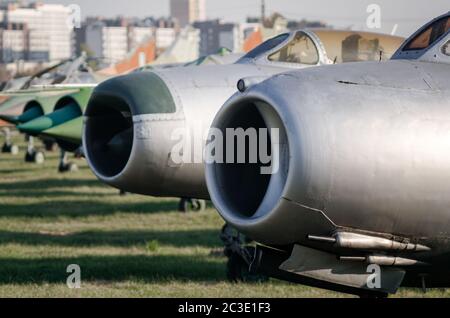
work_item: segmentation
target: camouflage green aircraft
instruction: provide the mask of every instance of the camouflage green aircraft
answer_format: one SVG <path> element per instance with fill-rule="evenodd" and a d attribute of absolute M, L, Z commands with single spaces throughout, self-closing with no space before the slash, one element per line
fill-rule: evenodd
<path fill-rule="evenodd" d="M 104 78 L 94 73 L 87 65 L 87 60 L 85 54 L 76 59 L 66 60 L 32 76 L 22 85 L 15 90 L 7 89 L 2 92 L 3 96 L 7 97 L 7 100 L 0 104 L 0 119 L 12 125 L 23 125 L 27 123 L 32 122 L 39 117 L 49 115 L 50 113 L 64 109 L 64 111 L 58 113 L 56 117 L 61 123 L 74 116 L 81 116 L 83 111 L 82 107 L 86 105 L 93 87 Z M 25 157 L 26 162 L 31 162 L 42 163 L 45 159 L 43 152 L 35 149 L 33 137 L 39 135 L 25 130 L 23 132 L 27 133 L 28 145 Z M 19 148 L 11 143 L 9 129 L 6 129 L 6 140 L 1 152 L 6 152 L 17 153 Z M 43 138 L 47 148 L 50 148 L 54 142 L 53 138 Z M 41 127 L 45 128 L 45 124 Z M 52 115 L 51 120 L 54 119 Z"/>
<path fill-rule="evenodd" d="M 62 151 L 59 167 L 60 172 L 76 170 L 76 165 L 67 162 L 67 152 L 81 152 L 82 136 L 82 117 L 86 108 L 92 92 L 98 80 L 91 71 L 86 68 L 91 76 L 83 76 L 84 83 L 78 84 L 81 70 L 77 73 L 72 71 L 72 75 L 69 80 L 77 82 L 68 84 L 53 84 L 35 85 L 25 90 L 11 91 L 4 94 L 11 96 L 10 100 L 0 105 L 0 119 L 18 126 L 18 130 L 30 137 L 25 159 L 28 162 L 42 163 L 45 159 L 43 152 L 34 149 L 33 137 L 39 137 L 45 141 L 55 141 Z M 198 60 L 184 64 L 159 65 L 155 66 L 150 65 L 134 70 L 138 72 L 181 66 L 185 67 L 218 64 L 229 64 L 234 62 L 242 56 L 222 49 L 215 54 L 199 58 Z M 77 63 L 77 67 L 81 66 L 84 59 Z"/>

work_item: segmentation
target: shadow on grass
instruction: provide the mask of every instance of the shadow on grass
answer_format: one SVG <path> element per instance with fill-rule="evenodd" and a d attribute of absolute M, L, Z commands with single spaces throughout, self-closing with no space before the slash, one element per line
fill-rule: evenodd
<path fill-rule="evenodd" d="M 109 193 L 87 192 L 86 191 L 82 192 L 73 191 L 53 190 L 41 191 L 37 190 L 22 190 L 18 191 L 16 190 L 11 191 L 3 190 L 3 192 L 0 192 L 0 197 L 14 197 L 33 198 L 50 197 L 54 198 L 61 197 L 72 197 L 95 198 L 100 198 L 111 197 L 119 194 L 119 189 L 116 194 Z"/>
<path fill-rule="evenodd" d="M 222 246 L 219 237 L 219 230 L 206 230 L 164 231 L 133 230 L 123 231 L 90 231 L 75 233 L 64 235 L 58 235 L 35 233 L 26 233 L 20 232 L 0 231 L 0 244 L 14 243 L 28 245 L 48 245 L 78 247 L 97 246 L 132 246 L 144 244 L 155 239 L 160 245 L 170 245 L 176 247 L 201 246 L 212 248 Z"/>
<path fill-rule="evenodd" d="M 31 172 L 35 170 L 33 169 L 21 168 L 19 169 L 0 169 L 0 174 L 8 175 L 12 175 L 20 173 Z"/>
<path fill-rule="evenodd" d="M 26 205 L 0 204 L 0 217 L 35 217 L 39 218 L 46 217 L 58 217 L 62 216 L 73 217 L 82 217 L 93 216 L 112 215 L 118 213 L 139 213 L 143 214 L 163 212 L 177 212 L 178 205 L 176 201 L 143 202 L 117 203 L 111 203 L 82 200 L 76 200 L 66 201 L 55 200 L 46 202 L 32 203 Z"/>
<path fill-rule="evenodd" d="M 65 187 L 69 188 L 80 187 L 99 187 L 97 186 L 108 187 L 104 185 L 99 181 L 95 179 L 59 179 L 54 178 L 50 179 L 42 179 L 23 181 L 16 181 L 8 183 L 0 183 L 0 190 L 6 190 L 11 191 L 18 190 L 22 191 L 41 190 L 47 188 L 60 188 Z"/>
<path fill-rule="evenodd" d="M 66 258 L 21 259 L 11 258 L 0 259 L 0 284 L 8 284 L 51 283 L 65 283 L 69 274 L 65 272 L 69 264 L 76 264 L 80 266 L 82 282 L 90 281 L 117 282 L 127 281 L 162 282 L 171 280 L 184 281 L 225 281 L 225 268 L 222 259 L 215 259 L 194 255 L 190 256 L 178 255 L 143 255 L 141 256 L 90 256 Z"/>

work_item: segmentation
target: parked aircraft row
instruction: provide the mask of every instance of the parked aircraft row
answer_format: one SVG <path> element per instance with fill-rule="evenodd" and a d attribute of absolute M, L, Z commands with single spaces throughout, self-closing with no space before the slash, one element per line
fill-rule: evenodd
<path fill-rule="evenodd" d="M 116 77 L 89 88 L 89 100 L 78 114 L 72 106 L 62 113 L 60 109 L 36 122 L 22 123 L 18 128 L 35 135 L 79 119 L 73 132 L 78 132 L 78 142 L 94 174 L 102 181 L 121 190 L 140 194 L 211 200 L 227 224 L 222 234 L 230 259 L 242 265 L 242 271 L 234 274 L 235 279 L 260 274 L 297 283 L 365 296 L 385 296 L 403 286 L 427 288 L 450 286 L 450 244 L 450 163 L 450 132 L 450 12 L 431 21 L 406 40 L 396 37 L 365 32 L 313 29 L 300 30 L 271 38 L 232 64 L 152 69 Z M 207 149 L 214 145 L 213 157 L 220 153 L 228 159 L 237 159 L 240 149 L 236 135 L 227 134 L 230 129 L 263 131 L 267 134 L 249 142 L 250 134 L 241 141 L 245 151 L 244 160 L 209 160 Z M 270 162 L 248 160 L 251 151 L 260 150 L 263 138 L 269 142 Z M 59 123 L 56 127 L 49 127 L 49 122 Z M 246 245 L 252 239 L 256 244 Z"/>

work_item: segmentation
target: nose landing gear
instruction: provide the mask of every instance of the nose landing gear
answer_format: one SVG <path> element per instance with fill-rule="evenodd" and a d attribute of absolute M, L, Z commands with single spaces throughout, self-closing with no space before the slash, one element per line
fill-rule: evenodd
<path fill-rule="evenodd" d="M 19 147 L 11 142 L 11 131 L 9 127 L 5 127 L 3 130 L 4 135 L 5 137 L 5 141 L 1 149 L 1 152 L 4 153 L 8 153 L 13 155 L 17 155 L 19 152 Z"/>
<path fill-rule="evenodd" d="M 75 163 L 69 162 L 68 163 L 67 155 L 66 151 L 62 150 L 61 149 L 59 168 L 58 166 L 58 170 L 60 173 L 73 172 L 78 171 L 78 167 Z"/>
<path fill-rule="evenodd" d="M 244 236 L 228 224 L 223 226 L 220 236 L 221 239 L 224 244 L 224 255 L 228 258 L 227 265 L 227 277 L 230 282 L 266 282 L 270 278 L 261 274 L 250 272 L 250 266 L 255 256 L 256 247 L 252 245 L 252 240 Z"/>
<path fill-rule="evenodd" d="M 28 142 L 27 150 L 25 156 L 25 162 L 40 164 L 43 164 L 45 161 L 45 156 L 43 152 L 38 150 L 34 147 L 34 139 L 31 135 L 26 137 Z"/>

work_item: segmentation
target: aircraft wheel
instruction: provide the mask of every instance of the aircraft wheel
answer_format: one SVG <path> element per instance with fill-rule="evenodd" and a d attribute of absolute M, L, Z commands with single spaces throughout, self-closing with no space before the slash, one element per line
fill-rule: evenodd
<path fill-rule="evenodd" d="M 246 262 L 240 254 L 233 251 L 228 251 L 228 257 L 226 274 L 229 281 L 237 283 L 240 282 L 252 283 L 250 282 L 259 283 L 268 281 L 268 277 L 264 276 L 265 275 L 254 274 L 250 272 L 248 263 Z M 256 252 L 254 247 L 246 247 L 247 251 L 252 255 Z"/>
<path fill-rule="evenodd" d="M 15 144 L 11 145 L 10 153 L 15 156 L 16 155 L 20 154 L 19 153 L 19 149 L 18 145 L 13 145 Z"/>
<path fill-rule="evenodd" d="M 25 154 L 25 162 L 34 162 L 34 158 L 35 152 L 34 150 L 31 151 L 27 150 L 27 152 Z"/>
<path fill-rule="evenodd" d="M 70 172 L 74 172 L 78 171 L 78 166 L 74 163 L 72 163 L 68 162 L 70 163 L 61 164 L 59 165 L 58 170 L 60 173 Z"/>
<path fill-rule="evenodd" d="M 16 145 L 9 143 L 4 143 L 1 150 L 2 153 L 9 153 L 13 155 L 17 155 L 19 152 L 19 147 Z"/>
<path fill-rule="evenodd" d="M 34 158 L 34 162 L 37 164 L 43 164 L 45 160 L 45 156 L 43 152 L 39 151 L 35 152 Z"/>
<path fill-rule="evenodd" d="M 25 162 L 27 162 L 39 164 L 43 164 L 45 160 L 45 156 L 43 152 L 42 151 L 30 150 L 32 151 L 27 151 L 25 155 Z"/>
<path fill-rule="evenodd" d="M 206 208 L 206 202 L 205 200 L 201 200 L 188 198 L 182 198 L 179 203 L 179 211 L 184 213 L 191 212 L 200 212 L 205 210 Z"/>

